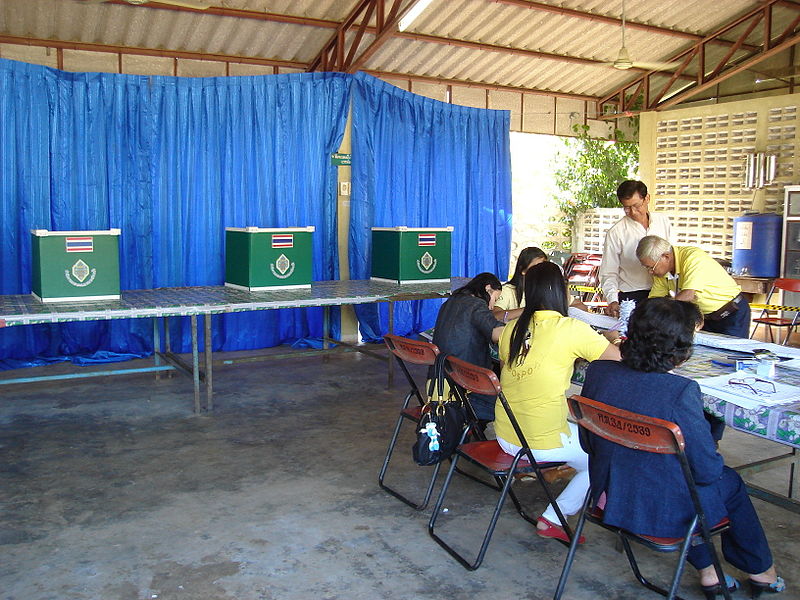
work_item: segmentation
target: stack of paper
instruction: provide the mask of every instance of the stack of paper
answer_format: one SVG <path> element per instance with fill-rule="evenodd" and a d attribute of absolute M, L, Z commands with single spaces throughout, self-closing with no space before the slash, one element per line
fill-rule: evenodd
<path fill-rule="evenodd" d="M 578 309 L 574 307 L 568 307 L 568 316 L 587 323 L 594 327 L 607 330 L 619 330 L 620 323 L 616 318 L 609 316 L 600 314 L 592 313 Z"/>
<path fill-rule="evenodd" d="M 796 387 L 778 382 L 771 381 L 775 389 L 773 393 L 772 386 L 762 380 L 758 381 L 752 376 L 739 377 L 731 373 L 697 380 L 703 392 L 709 395 L 725 400 L 743 408 L 752 409 L 762 406 L 772 406 L 800 400 L 800 395 Z M 746 385 L 730 383 L 737 380 L 752 381 L 752 388 Z"/>
<path fill-rule="evenodd" d="M 761 341 L 743 338 L 739 338 L 700 331 L 695 333 L 695 344 L 746 353 L 752 353 L 757 349 L 769 350 L 781 358 L 800 358 L 800 348 L 789 347 Z"/>

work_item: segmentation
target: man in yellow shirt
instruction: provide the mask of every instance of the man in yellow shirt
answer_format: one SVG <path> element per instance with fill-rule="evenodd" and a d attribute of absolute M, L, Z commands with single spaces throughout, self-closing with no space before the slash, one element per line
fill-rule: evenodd
<path fill-rule="evenodd" d="M 716 260 L 699 248 L 687 246 L 674 246 L 659 236 L 646 236 L 637 244 L 636 255 L 640 262 L 653 276 L 653 284 L 649 297 L 673 296 L 678 300 L 696 303 L 704 317 L 703 330 L 745 338 L 749 337 L 751 310 L 741 293 L 741 288 Z"/>

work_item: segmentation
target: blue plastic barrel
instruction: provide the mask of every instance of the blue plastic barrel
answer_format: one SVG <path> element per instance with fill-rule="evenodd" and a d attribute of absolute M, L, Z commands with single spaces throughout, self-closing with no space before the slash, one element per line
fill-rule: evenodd
<path fill-rule="evenodd" d="M 782 230 L 782 217 L 774 213 L 752 213 L 734 218 L 734 243 L 732 267 L 734 274 L 756 277 L 779 277 Z"/>

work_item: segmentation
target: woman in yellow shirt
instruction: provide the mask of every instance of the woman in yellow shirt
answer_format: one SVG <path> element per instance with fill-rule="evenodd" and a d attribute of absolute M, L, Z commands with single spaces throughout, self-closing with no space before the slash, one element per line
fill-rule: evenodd
<path fill-rule="evenodd" d="M 572 515 L 579 511 L 589 485 L 588 456 L 580 446 L 577 426 L 567 421 L 568 410 L 565 399 L 565 393 L 570 383 L 574 362 L 578 358 L 593 360 L 620 360 L 618 347 L 608 341 L 617 337 L 616 332 L 609 332 L 607 338 L 597 333 L 587 324 L 567 316 L 568 296 L 565 278 L 558 266 L 550 262 L 543 262 L 529 269 L 525 277 L 525 306 L 520 317 L 503 329 L 499 343 L 499 355 L 502 363 L 501 380 L 502 388 L 535 458 L 540 461 L 563 461 L 576 470 L 576 474 L 556 500 L 563 515 Z M 514 455 L 520 450 L 520 443 L 501 404 L 495 411 L 495 429 L 498 443 L 506 453 Z M 536 524 L 539 536 L 567 539 L 552 506 L 548 506 Z"/>
<path fill-rule="evenodd" d="M 524 277 L 528 269 L 540 263 L 548 260 L 546 253 L 538 247 L 526 247 L 520 253 L 516 265 L 514 274 L 510 280 L 502 285 L 501 293 L 494 306 L 493 311 L 496 318 L 501 321 L 507 322 L 520 316 L 521 309 L 524 305 Z"/>

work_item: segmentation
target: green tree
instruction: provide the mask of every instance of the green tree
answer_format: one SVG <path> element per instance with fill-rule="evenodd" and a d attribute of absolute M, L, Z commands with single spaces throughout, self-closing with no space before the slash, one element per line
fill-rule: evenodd
<path fill-rule="evenodd" d="M 616 189 L 621 181 L 636 177 L 639 163 L 639 147 L 637 143 L 625 140 L 623 131 L 615 130 L 616 141 L 592 138 L 588 135 L 589 127 L 585 125 L 576 125 L 572 128 L 579 136 L 564 139 L 565 151 L 558 154 L 554 171 L 554 176 L 558 192 L 558 205 L 563 215 L 560 220 L 564 238 L 570 240 L 577 215 L 593 208 L 617 207 Z"/>

